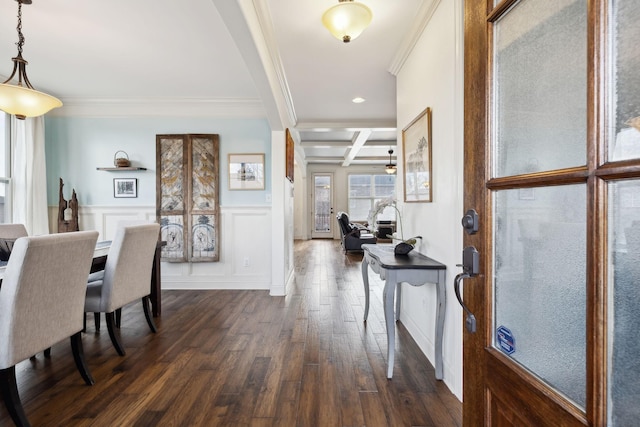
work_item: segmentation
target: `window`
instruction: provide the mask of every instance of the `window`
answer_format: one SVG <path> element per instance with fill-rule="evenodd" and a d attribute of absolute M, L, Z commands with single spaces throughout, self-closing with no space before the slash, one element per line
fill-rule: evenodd
<path fill-rule="evenodd" d="M 395 189 L 396 175 L 354 175 L 349 175 L 349 216 L 351 221 L 366 221 L 369 216 L 369 211 L 373 209 L 375 203 L 381 200 L 390 198 L 395 199 Z M 377 220 L 389 220 L 394 221 L 396 218 L 396 212 L 394 208 L 387 207 L 382 213 L 377 216 Z"/>
<path fill-rule="evenodd" d="M 11 204 L 9 191 L 10 177 L 10 150 L 9 119 L 9 115 L 0 111 L 0 223 L 11 222 Z"/>

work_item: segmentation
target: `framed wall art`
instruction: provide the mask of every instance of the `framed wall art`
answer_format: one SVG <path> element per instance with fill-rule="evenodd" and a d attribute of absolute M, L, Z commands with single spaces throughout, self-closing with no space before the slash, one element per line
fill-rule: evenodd
<path fill-rule="evenodd" d="M 114 178 L 114 198 L 137 198 L 137 178 Z"/>
<path fill-rule="evenodd" d="M 432 202 L 432 186 L 433 188 L 432 176 L 431 151 L 432 153 L 431 108 L 427 108 L 402 130 L 403 153 L 404 165 L 404 202 Z"/>
<path fill-rule="evenodd" d="M 263 190 L 265 187 L 264 153 L 256 153 L 246 154 L 242 154 L 229 154 L 228 174 L 229 182 L 229 190 Z"/>
<path fill-rule="evenodd" d="M 286 160 L 285 158 L 286 164 L 286 176 L 292 184 L 294 181 L 294 141 L 292 137 L 288 128 L 286 130 Z"/>

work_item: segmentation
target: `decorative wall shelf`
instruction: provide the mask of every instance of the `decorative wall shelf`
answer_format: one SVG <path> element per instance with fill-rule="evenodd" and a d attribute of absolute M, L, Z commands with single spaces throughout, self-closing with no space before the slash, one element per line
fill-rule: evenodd
<path fill-rule="evenodd" d="M 97 167 L 97 170 L 106 171 L 130 171 L 147 170 L 147 168 L 141 167 Z"/>

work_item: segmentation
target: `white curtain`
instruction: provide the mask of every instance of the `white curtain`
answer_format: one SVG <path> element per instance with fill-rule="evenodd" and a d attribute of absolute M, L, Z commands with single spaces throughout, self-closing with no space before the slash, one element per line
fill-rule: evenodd
<path fill-rule="evenodd" d="M 46 171 L 44 125 L 44 117 L 27 118 L 26 120 L 19 120 L 11 116 L 11 151 L 12 183 L 11 187 L 13 204 L 12 205 L 12 222 L 25 224 L 29 235 L 49 234 Z"/>

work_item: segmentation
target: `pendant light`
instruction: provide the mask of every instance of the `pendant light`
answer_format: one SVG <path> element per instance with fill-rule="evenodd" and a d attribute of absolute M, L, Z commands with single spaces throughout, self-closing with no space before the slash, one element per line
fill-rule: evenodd
<path fill-rule="evenodd" d="M 322 21 L 324 25 L 334 37 L 346 43 L 348 43 L 359 36 L 368 26 L 372 19 L 372 14 L 370 9 L 362 3 L 351 0 L 339 0 L 338 4 L 331 7 L 323 14 Z"/>
<path fill-rule="evenodd" d="M 389 155 L 389 164 L 386 165 L 385 168 L 386 173 L 392 175 L 390 174 L 395 174 L 397 170 L 396 165 L 392 163 L 392 159 L 393 149 L 389 149 L 388 151 Z"/>
<path fill-rule="evenodd" d="M 13 70 L 9 78 L 0 85 L 0 110 L 14 115 L 19 119 L 24 119 L 27 117 L 34 117 L 42 115 L 54 108 L 61 107 L 63 103 L 58 99 L 45 93 L 35 90 L 27 77 L 26 70 L 27 61 L 23 59 L 22 52 L 25 39 L 22 33 L 22 4 L 31 4 L 32 0 L 16 0 L 18 3 L 18 22 L 17 26 L 18 38 L 18 53 L 16 57 L 12 58 L 13 64 Z M 14 77 L 17 77 L 17 84 L 10 83 Z"/>

